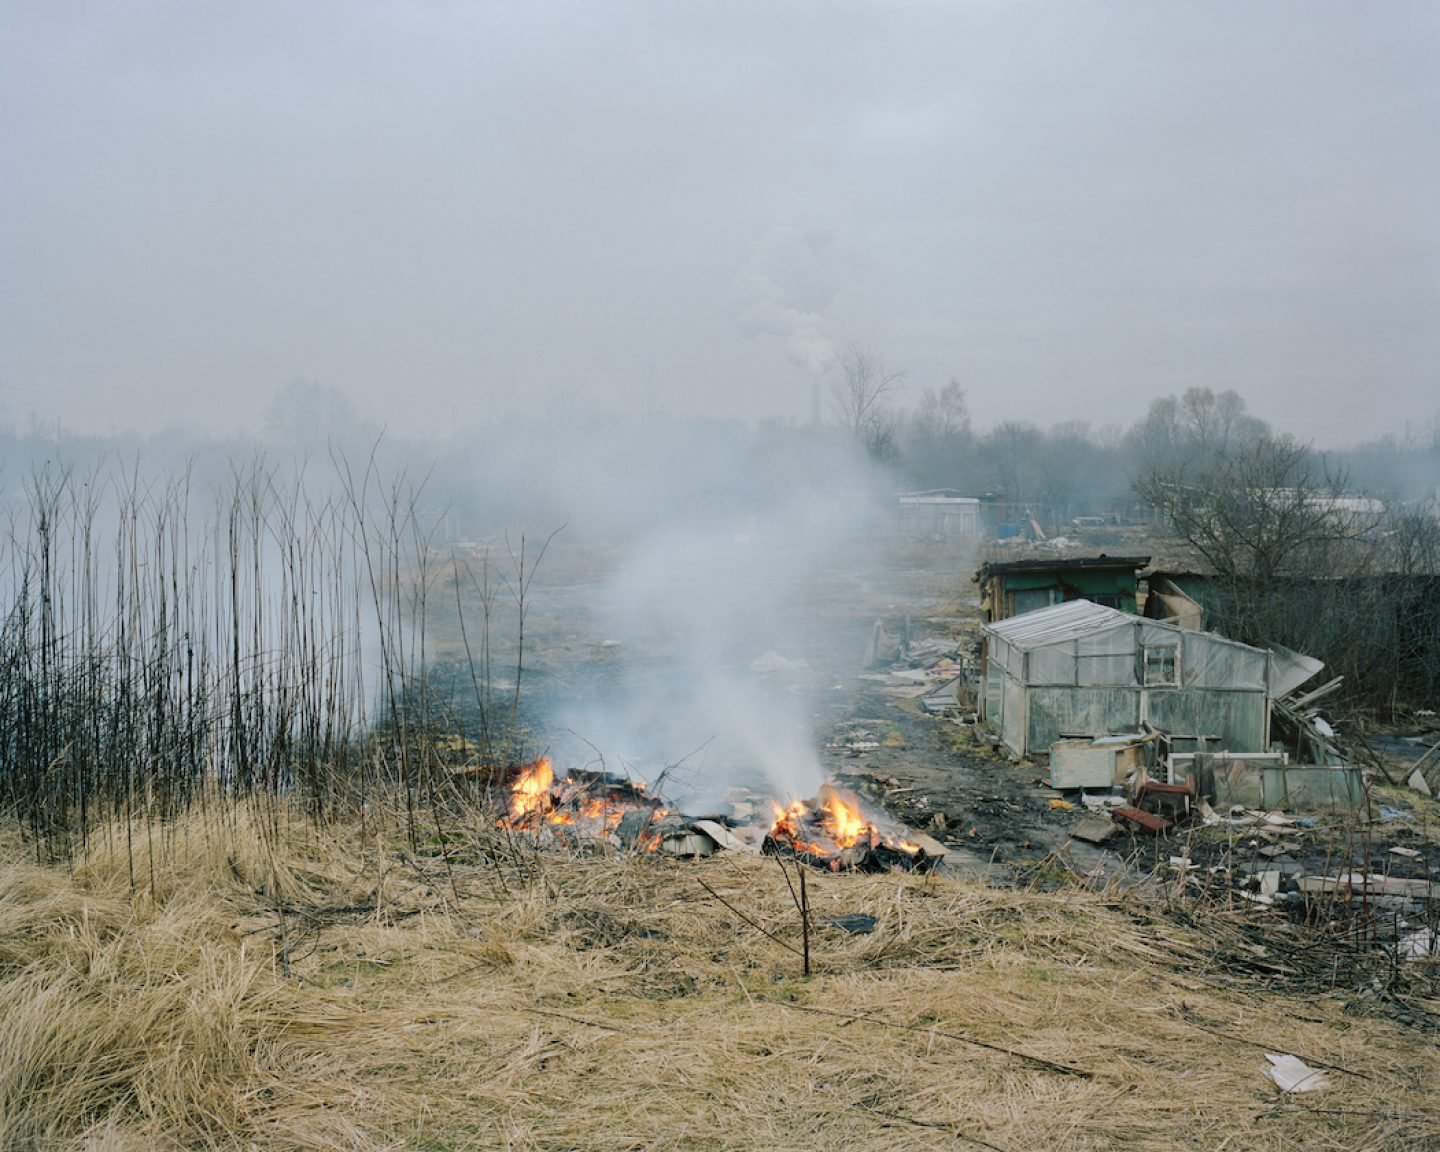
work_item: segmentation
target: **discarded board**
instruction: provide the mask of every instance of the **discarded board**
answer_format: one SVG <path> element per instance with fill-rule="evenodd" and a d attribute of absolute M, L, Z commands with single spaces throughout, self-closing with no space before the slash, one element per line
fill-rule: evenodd
<path fill-rule="evenodd" d="M 961 679 L 957 677 L 921 698 L 921 707 L 928 713 L 937 714 L 959 709 L 958 691 Z"/>
<path fill-rule="evenodd" d="M 701 819 L 694 822 L 692 826 L 696 831 L 703 833 L 716 843 L 718 847 L 728 850 L 755 854 L 759 854 L 760 848 L 759 843 L 750 843 L 737 836 L 722 824 L 716 821 Z"/>
<path fill-rule="evenodd" d="M 1297 1057 L 1287 1054 L 1274 1054 L 1266 1052 L 1265 1056 L 1272 1066 L 1266 1072 L 1284 1093 L 1291 1093 L 1320 1090 L 1331 1086 L 1325 1073 L 1310 1066 Z"/>
<path fill-rule="evenodd" d="M 1072 837 L 1089 843 L 1099 845 L 1118 834 L 1119 830 L 1113 820 L 1104 816 L 1092 815 L 1078 822 L 1069 832 Z"/>
<path fill-rule="evenodd" d="M 1440 900 L 1440 882 L 1420 878 L 1414 879 L 1373 875 L 1343 874 L 1339 876 L 1308 876 L 1299 878 L 1297 883 L 1300 893 L 1308 895 L 1327 894 L 1351 892 L 1357 894 L 1389 896 L 1415 900 Z"/>
<path fill-rule="evenodd" d="M 717 849 L 717 843 L 709 834 L 696 831 L 690 831 L 666 836 L 659 842 L 659 851 L 666 855 L 683 858 L 695 858 L 713 855 Z"/>
<path fill-rule="evenodd" d="M 914 830 L 905 833 L 905 839 L 911 843 L 918 845 L 928 859 L 932 859 L 938 862 L 942 862 L 949 851 L 946 846 L 925 833 Z"/>

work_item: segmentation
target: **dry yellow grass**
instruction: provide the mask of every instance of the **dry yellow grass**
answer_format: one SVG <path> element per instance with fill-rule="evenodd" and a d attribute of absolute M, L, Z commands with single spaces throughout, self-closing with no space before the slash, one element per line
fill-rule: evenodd
<path fill-rule="evenodd" d="M 873 933 L 855 936 L 818 924 L 812 977 L 800 977 L 796 915 L 777 863 L 725 855 L 699 864 L 559 853 L 524 860 L 478 821 L 452 836 L 453 883 L 439 859 L 408 860 L 395 833 L 238 818 L 223 827 L 199 821 L 133 839 L 135 859 L 118 829 L 70 867 L 39 867 L 16 839 L 0 844 L 0 1146 L 9 1149 L 748 1149 L 871 1148 L 1389 1150 L 1440 1147 L 1440 1054 L 1431 1035 L 1348 1010 L 1345 995 L 1264 993 L 1216 961 L 1205 920 L 1143 919 L 1111 897 L 999 891 L 937 877 L 810 877 L 816 918 L 859 911 L 877 918 Z M 1284 1098 L 1265 1076 L 1264 1049 L 1332 1066 L 1330 1090 Z M 784 942 L 763 936 L 706 893 L 699 880 Z"/>

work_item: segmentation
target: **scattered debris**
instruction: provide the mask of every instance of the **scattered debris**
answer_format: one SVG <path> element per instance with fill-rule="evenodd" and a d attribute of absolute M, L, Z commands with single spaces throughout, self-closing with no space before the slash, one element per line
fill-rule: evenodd
<path fill-rule="evenodd" d="M 822 923 L 830 924 L 851 935 L 860 935 L 872 933 L 879 922 L 875 916 L 859 913 L 846 913 L 823 918 Z"/>
<path fill-rule="evenodd" d="M 1267 1052 L 1265 1056 L 1272 1066 L 1266 1072 L 1284 1093 L 1291 1093 L 1321 1090 L 1331 1086 L 1325 1072 L 1312 1068 L 1299 1058 L 1289 1054 L 1274 1054 Z"/>

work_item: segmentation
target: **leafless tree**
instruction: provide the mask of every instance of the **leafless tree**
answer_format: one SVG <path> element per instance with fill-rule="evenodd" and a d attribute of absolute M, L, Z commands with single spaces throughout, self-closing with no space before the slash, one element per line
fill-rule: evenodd
<path fill-rule="evenodd" d="M 868 446 L 876 436 L 890 444 L 894 439 L 894 423 L 888 417 L 885 400 L 899 389 L 906 373 L 892 368 L 870 348 L 859 344 L 850 344 L 841 351 L 838 358 L 839 376 L 831 380 L 831 407 L 836 418 L 859 441 Z"/>
<path fill-rule="evenodd" d="M 1036 500 L 1045 448 L 1044 432 L 1035 424 L 1023 421 L 1005 421 L 995 426 L 982 440 L 981 449 L 989 486 L 1003 496 L 1015 511 L 1028 510 Z"/>
<path fill-rule="evenodd" d="M 971 429 L 971 420 L 965 393 L 958 380 L 952 377 L 942 389 L 926 388 L 922 393 L 917 416 L 922 428 L 937 441 L 946 442 L 953 441 L 969 436 Z"/>
<path fill-rule="evenodd" d="M 1305 445 L 1288 436 L 1246 438 L 1237 446 L 1206 456 L 1153 465 L 1136 480 L 1135 488 L 1214 579 L 1226 602 L 1215 624 L 1241 640 L 1285 639 L 1276 634 L 1277 587 L 1289 578 L 1357 576 L 1370 569 L 1376 553 L 1370 542 L 1379 518 L 1347 493 L 1346 476 L 1330 468 Z"/>
<path fill-rule="evenodd" d="M 1385 519 L 1384 530 L 1388 564 L 1396 574 L 1407 576 L 1440 576 L 1440 509 L 1432 502 L 1421 502 L 1416 504 L 1391 510 Z"/>
<path fill-rule="evenodd" d="M 1145 417 L 1133 427 L 1127 437 L 1129 454 L 1145 468 L 1161 465 L 1169 467 L 1182 460 L 1189 466 L 1219 454 L 1235 451 L 1266 438 L 1270 431 L 1265 422 L 1247 413 L 1244 399 L 1232 390 L 1216 393 L 1209 388 L 1189 388 L 1182 395 L 1162 397 L 1152 401 Z"/>
<path fill-rule="evenodd" d="M 311 446 L 327 442 L 348 440 L 366 432 L 352 404 L 339 388 L 297 378 L 277 391 L 266 406 L 264 421 L 266 433 L 271 440 L 297 447 Z"/>
<path fill-rule="evenodd" d="M 1274 436 L 1250 441 L 1205 460 L 1153 466 L 1136 481 L 1137 492 L 1216 574 L 1266 581 L 1291 571 L 1310 571 L 1321 554 L 1332 564 L 1338 560 L 1336 550 L 1358 539 L 1375 525 L 1353 502 L 1348 502 L 1344 474 L 1332 472 L 1304 445 L 1289 436 Z"/>
<path fill-rule="evenodd" d="M 896 451 L 904 458 L 907 473 L 922 487 L 959 487 L 965 484 L 974 440 L 966 395 L 958 380 L 952 378 L 943 388 L 924 388 L 915 411 L 898 423 Z"/>

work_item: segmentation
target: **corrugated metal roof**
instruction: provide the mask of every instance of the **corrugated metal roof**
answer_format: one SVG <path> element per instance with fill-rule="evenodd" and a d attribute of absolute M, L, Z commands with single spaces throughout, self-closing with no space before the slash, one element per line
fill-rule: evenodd
<path fill-rule="evenodd" d="M 1074 600 L 1025 613 L 986 627 L 984 631 L 998 636 L 1016 649 L 1028 650 L 1108 630 L 1122 624 L 1139 624 L 1140 617 L 1085 600 Z"/>

